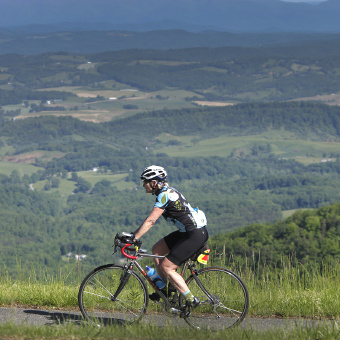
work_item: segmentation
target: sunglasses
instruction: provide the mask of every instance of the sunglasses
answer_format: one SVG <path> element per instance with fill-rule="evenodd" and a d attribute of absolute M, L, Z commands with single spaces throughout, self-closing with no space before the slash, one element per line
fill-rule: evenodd
<path fill-rule="evenodd" d="M 152 181 L 150 180 L 144 180 L 139 183 L 142 183 L 142 186 L 144 186 Z"/>

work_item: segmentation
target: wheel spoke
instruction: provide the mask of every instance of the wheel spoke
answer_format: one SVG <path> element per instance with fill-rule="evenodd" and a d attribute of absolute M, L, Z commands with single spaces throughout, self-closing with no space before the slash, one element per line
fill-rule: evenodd
<path fill-rule="evenodd" d="M 118 286 L 121 282 L 121 277 L 125 272 L 124 267 L 112 265 L 106 265 L 98 268 L 88 275 L 84 280 L 80 288 L 78 298 L 81 311 L 84 317 L 88 320 L 97 324 L 102 322 L 106 323 L 119 322 L 131 322 L 139 320 L 144 314 L 146 310 L 148 302 L 148 295 L 145 283 L 137 273 L 133 271 L 119 295 L 119 299 L 112 299 L 113 294 L 111 292 L 117 291 Z"/>
<path fill-rule="evenodd" d="M 105 296 L 93 293 L 85 291 L 84 293 L 97 296 L 102 298 L 105 299 L 112 300 L 110 298 Z"/>
<path fill-rule="evenodd" d="M 210 328 L 230 328 L 240 323 L 246 315 L 249 303 L 249 299 L 247 290 L 242 280 L 237 275 L 226 269 L 217 267 L 209 267 L 198 272 L 198 279 L 207 290 L 208 296 L 201 290 L 193 276 L 188 278 L 187 283 L 190 290 L 201 300 L 201 304 L 191 312 L 190 316 L 186 320 L 192 327 L 199 328 L 205 327 Z M 180 302 L 183 303 L 183 298 Z"/>

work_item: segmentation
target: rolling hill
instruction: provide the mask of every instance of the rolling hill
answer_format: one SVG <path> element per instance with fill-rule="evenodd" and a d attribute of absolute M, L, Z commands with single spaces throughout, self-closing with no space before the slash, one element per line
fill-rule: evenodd
<path fill-rule="evenodd" d="M 340 116 L 338 107 L 314 103 L 292 102 L 290 103 L 242 104 L 221 108 L 201 108 L 147 112 L 101 124 L 85 122 L 69 117 L 43 117 L 3 122 L 0 133 L 3 148 L 19 159 L 21 155 L 36 152 L 58 153 L 58 157 L 36 159 L 32 164 L 39 167 L 33 174 L 31 166 L 24 175 L 16 170 L 1 176 L 0 186 L 2 199 L 0 208 L 3 218 L 0 224 L 1 236 L 1 257 L 12 273 L 16 270 L 15 257 L 25 259 L 26 263 L 40 263 L 53 269 L 59 266 L 65 266 L 74 259 L 65 257 L 68 253 L 88 255 L 83 265 L 90 267 L 108 260 L 111 244 L 109 240 L 118 231 L 131 230 L 141 223 L 153 205 L 153 198 L 145 196 L 144 190 L 138 185 L 140 170 L 150 164 L 161 164 L 168 169 L 170 183 L 181 190 L 193 205 L 202 208 L 208 216 L 209 230 L 212 236 L 254 223 L 272 223 L 282 218 L 282 211 L 294 209 L 316 208 L 340 202 L 339 159 L 339 122 Z M 147 248 L 172 228 L 161 220 L 150 232 L 150 237 L 144 242 Z M 300 156 L 314 157 L 314 163 L 307 165 L 296 161 L 297 151 Z M 219 150 L 209 147 L 209 142 L 218 140 L 222 143 Z M 196 150 L 183 155 L 182 150 Z"/>

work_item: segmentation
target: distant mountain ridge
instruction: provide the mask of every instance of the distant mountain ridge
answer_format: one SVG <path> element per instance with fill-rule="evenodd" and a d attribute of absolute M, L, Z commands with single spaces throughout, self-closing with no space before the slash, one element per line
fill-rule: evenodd
<path fill-rule="evenodd" d="M 109 0 L 97 0 L 95 6 L 88 0 L 83 0 L 81 7 L 77 1 L 71 0 L 67 2 L 60 0 L 52 3 L 48 1 L 42 2 L 37 15 L 37 8 L 24 2 L 20 7 L 10 3 L 0 4 L 0 22 L 3 27 L 25 25 L 34 23 L 39 24 L 45 24 L 67 22 L 80 22 L 87 23 L 93 29 L 93 24 L 97 24 L 97 29 L 108 29 L 137 30 L 141 31 L 163 29 L 171 29 L 180 28 L 195 31 L 210 29 L 235 32 L 293 31 L 314 32 L 340 32 L 340 0 L 330 0 L 317 3 L 305 3 L 287 2 L 279 0 L 152 0 L 144 1 L 142 7 L 140 0 L 127 0 L 123 1 Z"/>
<path fill-rule="evenodd" d="M 312 33 L 236 33 L 209 31 L 201 32 L 191 32 L 182 29 L 164 30 L 158 30 L 145 32 L 129 31 L 112 31 L 104 30 L 98 31 L 82 30 L 78 31 L 75 26 L 71 24 L 66 26 L 71 30 L 61 30 L 62 26 L 55 25 L 51 26 L 30 26 L 29 31 L 25 33 L 26 29 L 6 30 L 0 30 L 0 55 L 10 54 L 13 53 L 27 55 L 35 55 L 43 53 L 63 52 L 74 53 L 98 53 L 108 51 L 113 51 L 133 49 L 141 49 L 164 50 L 203 47 L 207 47 L 211 48 L 232 46 L 243 47 L 258 47 L 290 45 L 303 45 L 320 42 L 331 43 L 340 40 L 340 34 Z M 59 27 L 60 31 L 53 31 Z M 39 31 L 34 34 L 34 30 Z"/>

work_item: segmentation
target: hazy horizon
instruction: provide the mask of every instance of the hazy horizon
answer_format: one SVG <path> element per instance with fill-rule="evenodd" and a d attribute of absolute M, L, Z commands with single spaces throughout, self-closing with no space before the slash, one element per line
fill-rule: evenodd
<path fill-rule="evenodd" d="M 340 31 L 340 26 L 338 18 L 340 14 L 340 1 L 334 0 L 227 0 L 223 1 L 219 0 L 174 0 L 144 0 L 142 7 L 140 0 L 40 0 L 0 0 L 0 28 L 30 25 L 43 25 L 67 23 L 106 23 L 112 26 L 123 25 L 127 27 L 135 25 L 145 25 L 149 23 L 154 23 L 153 29 L 162 28 L 162 23 L 173 21 L 173 28 L 185 25 L 197 26 L 197 30 L 214 29 L 229 31 L 334 31 Z"/>

